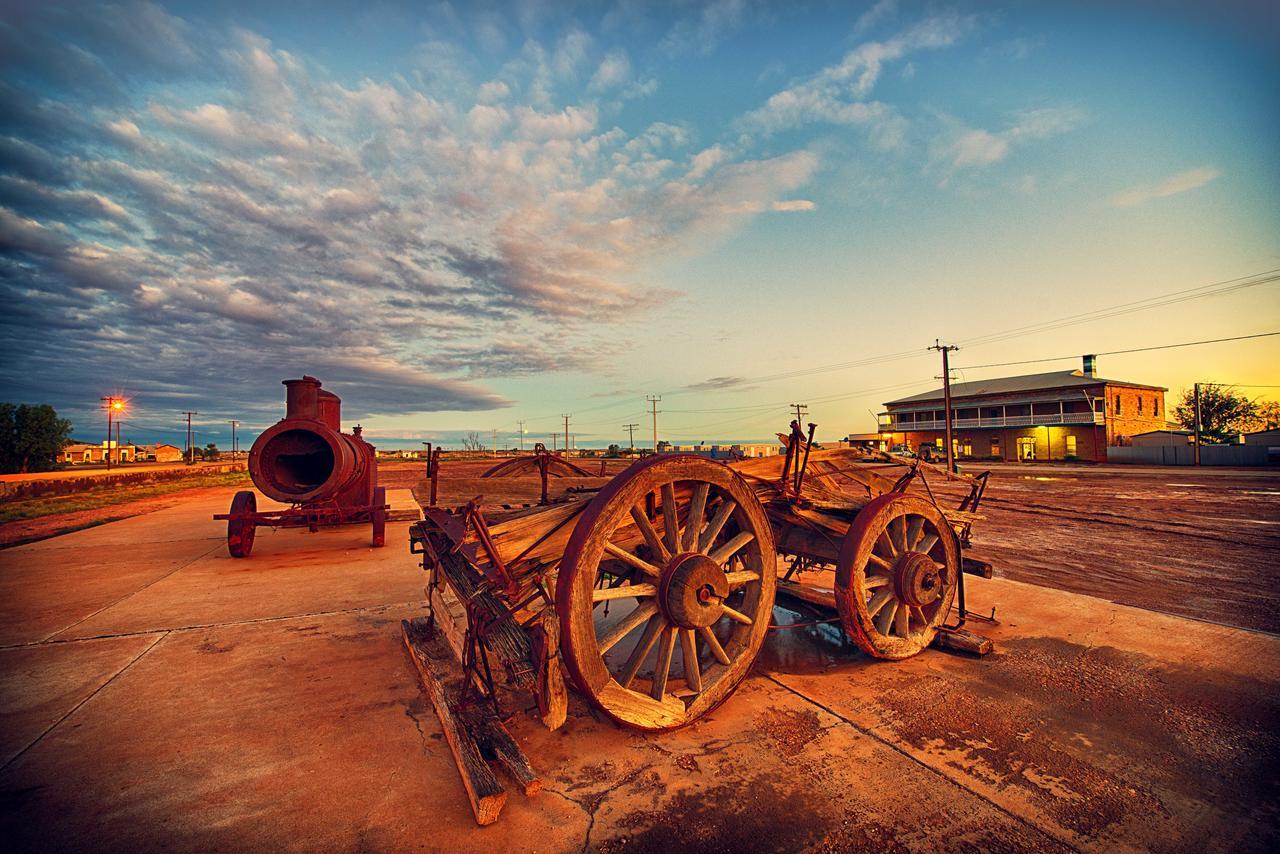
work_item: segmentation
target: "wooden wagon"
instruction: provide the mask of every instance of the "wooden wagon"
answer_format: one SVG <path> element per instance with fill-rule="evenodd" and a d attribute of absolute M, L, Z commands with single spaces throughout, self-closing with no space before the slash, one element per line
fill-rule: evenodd
<path fill-rule="evenodd" d="M 963 557 L 986 481 L 902 458 L 850 448 L 814 450 L 794 424 L 785 455 L 723 462 L 687 454 L 655 455 L 637 462 L 596 491 L 546 505 L 483 513 L 478 500 L 451 511 L 430 507 L 411 531 L 411 546 L 428 572 L 434 621 L 454 632 L 472 702 L 497 705 L 496 678 L 536 694 L 544 723 L 553 728 L 564 722 L 568 698 L 561 667 L 583 698 L 610 719 L 630 728 L 657 732 L 691 723 L 723 702 L 745 677 L 769 632 L 775 596 L 780 589 L 803 600 L 833 603 L 848 638 L 873 657 L 898 660 L 915 654 L 934 641 L 960 595 L 959 623 L 963 622 L 963 569 L 980 572 L 988 568 Z M 942 508 L 928 485 L 945 479 L 964 488 L 958 508 Z M 822 590 L 805 583 L 807 572 L 834 569 L 834 590 Z"/>

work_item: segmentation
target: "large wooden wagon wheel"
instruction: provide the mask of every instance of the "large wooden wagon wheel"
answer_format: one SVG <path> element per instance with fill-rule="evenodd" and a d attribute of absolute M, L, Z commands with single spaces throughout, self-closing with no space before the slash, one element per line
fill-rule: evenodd
<path fill-rule="evenodd" d="M 589 702 L 620 724 L 643 730 L 669 729 L 692 722 L 727 698 L 749 671 L 767 634 L 776 589 L 775 554 L 771 528 L 757 498 L 745 481 L 728 467 L 698 456 L 657 456 L 636 464 L 610 482 L 583 511 L 562 558 L 557 584 L 562 656 L 573 683 Z"/>
<path fill-rule="evenodd" d="M 960 546 L 953 530 L 937 506 L 916 495 L 891 493 L 874 498 L 858 513 L 842 545 L 837 564 L 835 584 L 836 600 L 846 634 L 865 652 L 879 658 L 897 660 L 913 656 L 930 644 L 948 615 L 957 586 L 961 564 Z"/>

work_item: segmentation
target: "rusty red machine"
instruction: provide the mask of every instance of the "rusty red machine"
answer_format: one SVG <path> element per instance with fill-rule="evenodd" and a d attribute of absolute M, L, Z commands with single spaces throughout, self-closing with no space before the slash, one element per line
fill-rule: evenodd
<path fill-rule="evenodd" d="M 371 523 L 373 547 L 384 546 L 387 511 L 385 488 L 378 486 L 375 448 L 363 439 L 358 424 L 349 434 L 341 432 L 341 400 L 337 395 L 321 388 L 322 383 L 312 376 L 286 380 L 286 416 L 261 434 L 251 448 L 248 464 L 253 484 L 267 497 L 290 505 L 287 509 L 258 511 L 256 494 L 248 489 L 235 494 L 229 513 L 214 515 L 214 519 L 228 521 L 227 546 L 232 557 L 247 557 L 251 553 L 257 526 L 317 528 L 342 524 Z"/>

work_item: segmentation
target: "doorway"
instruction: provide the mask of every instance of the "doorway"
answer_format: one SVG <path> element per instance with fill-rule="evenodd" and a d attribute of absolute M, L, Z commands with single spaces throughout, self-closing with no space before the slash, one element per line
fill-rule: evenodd
<path fill-rule="evenodd" d="M 1030 460 L 1034 461 L 1036 458 L 1036 443 L 1034 437 L 1021 437 L 1016 440 L 1017 446 L 1018 461 Z"/>

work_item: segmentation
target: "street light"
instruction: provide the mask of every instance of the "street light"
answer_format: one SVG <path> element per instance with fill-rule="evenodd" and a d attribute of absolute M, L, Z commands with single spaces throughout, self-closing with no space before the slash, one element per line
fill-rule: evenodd
<path fill-rule="evenodd" d="M 100 399 L 104 402 L 108 417 L 108 423 L 107 440 L 105 446 L 105 457 L 107 470 L 110 470 L 111 462 L 112 422 L 117 413 L 122 413 L 125 407 L 125 402 L 123 398 L 112 396 L 108 396 Z"/>

